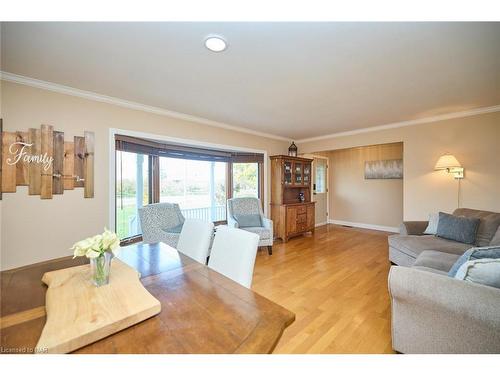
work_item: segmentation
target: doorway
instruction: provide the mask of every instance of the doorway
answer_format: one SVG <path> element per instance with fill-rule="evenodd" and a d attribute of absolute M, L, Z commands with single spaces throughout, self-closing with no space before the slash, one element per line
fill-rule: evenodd
<path fill-rule="evenodd" d="M 313 158 L 312 168 L 313 196 L 312 200 L 316 202 L 315 207 L 315 226 L 324 225 L 328 223 L 328 158 L 326 157 L 314 155 Z"/>

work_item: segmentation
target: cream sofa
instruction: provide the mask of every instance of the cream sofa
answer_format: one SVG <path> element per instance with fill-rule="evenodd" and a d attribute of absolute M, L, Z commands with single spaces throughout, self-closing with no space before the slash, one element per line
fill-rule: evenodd
<path fill-rule="evenodd" d="M 389 251 L 391 261 L 401 266 L 391 266 L 388 280 L 391 303 L 392 335 L 392 346 L 395 351 L 403 353 L 500 353 L 500 289 L 455 279 L 448 276 L 448 272 L 459 257 L 469 248 L 475 246 L 447 240 L 433 236 L 421 235 L 428 223 L 424 222 L 403 223 L 401 234 L 389 238 Z M 476 245 L 500 245 L 500 229 L 498 225 L 500 214 L 490 212 L 467 209 L 455 210 L 456 215 L 480 217 L 481 220 L 476 239 Z"/>
<path fill-rule="evenodd" d="M 447 272 L 451 267 L 453 259 L 458 259 L 458 255 L 426 251 L 419 256 L 413 267 L 392 266 L 389 275 L 389 291 L 391 300 L 392 338 L 392 346 L 395 351 L 402 353 L 500 353 L 500 289 L 455 279 L 448 276 Z"/>
<path fill-rule="evenodd" d="M 433 250 L 451 254 L 461 255 L 470 248 L 476 246 L 486 246 L 490 244 L 500 224 L 500 213 L 464 208 L 459 208 L 454 211 L 453 215 L 479 218 L 480 222 L 477 234 L 477 239 L 476 244 L 467 244 L 445 239 L 431 235 L 424 235 L 423 233 L 428 225 L 428 221 L 413 221 L 403 222 L 400 228 L 400 234 L 389 236 L 388 240 L 389 246 L 389 260 L 396 265 L 407 266 L 413 265 L 419 255 L 424 251 L 429 250 Z"/>

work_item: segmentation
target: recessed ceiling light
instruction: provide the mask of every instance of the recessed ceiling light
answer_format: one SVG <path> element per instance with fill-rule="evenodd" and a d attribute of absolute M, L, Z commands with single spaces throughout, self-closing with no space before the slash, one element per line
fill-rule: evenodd
<path fill-rule="evenodd" d="M 216 52 L 220 52 L 224 51 L 227 47 L 227 44 L 225 40 L 218 36 L 209 36 L 205 41 L 205 46 L 211 51 Z"/>

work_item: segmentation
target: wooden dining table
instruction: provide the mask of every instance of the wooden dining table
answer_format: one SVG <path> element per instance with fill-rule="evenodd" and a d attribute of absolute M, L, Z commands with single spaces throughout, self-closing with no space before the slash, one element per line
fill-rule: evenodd
<path fill-rule="evenodd" d="M 295 319 L 295 315 L 288 310 L 184 255 L 164 243 L 132 245 L 122 248 L 118 258 L 137 270 L 145 287 L 161 304 L 161 312 L 153 317 L 75 351 L 75 353 L 271 353 L 278 342 L 283 332 Z M 32 353 L 40 336 L 46 320 L 45 295 L 47 288 L 41 280 L 45 272 L 81 265 L 89 261 L 85 258 L 75 258 L 67 257 L 0 272 L 0 353 Z"/>

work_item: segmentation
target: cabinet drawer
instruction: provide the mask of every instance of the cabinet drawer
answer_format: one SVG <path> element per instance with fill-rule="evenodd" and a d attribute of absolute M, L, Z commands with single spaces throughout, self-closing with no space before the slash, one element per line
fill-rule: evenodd
<path fill-rule="evenodd" d="M 299 224 L 306 223 L 307 221 L 307 215 L 304 213 L 302 214 L 297 215 L 297 224 Z"/>
<path fill-rule="evenodd" d="M 297 231 L 298 233 L 303 232 L 305 232 L 307 230 L 307 226 L 305 222 L 303 223 L 298 223 L 297 226 Z"/>
<path fill-rule="evenodd" d="M 307 209 L 306 206 L 298 206 L 297 209 L 297 213 L 300 214 L 305 214 Z"/>

